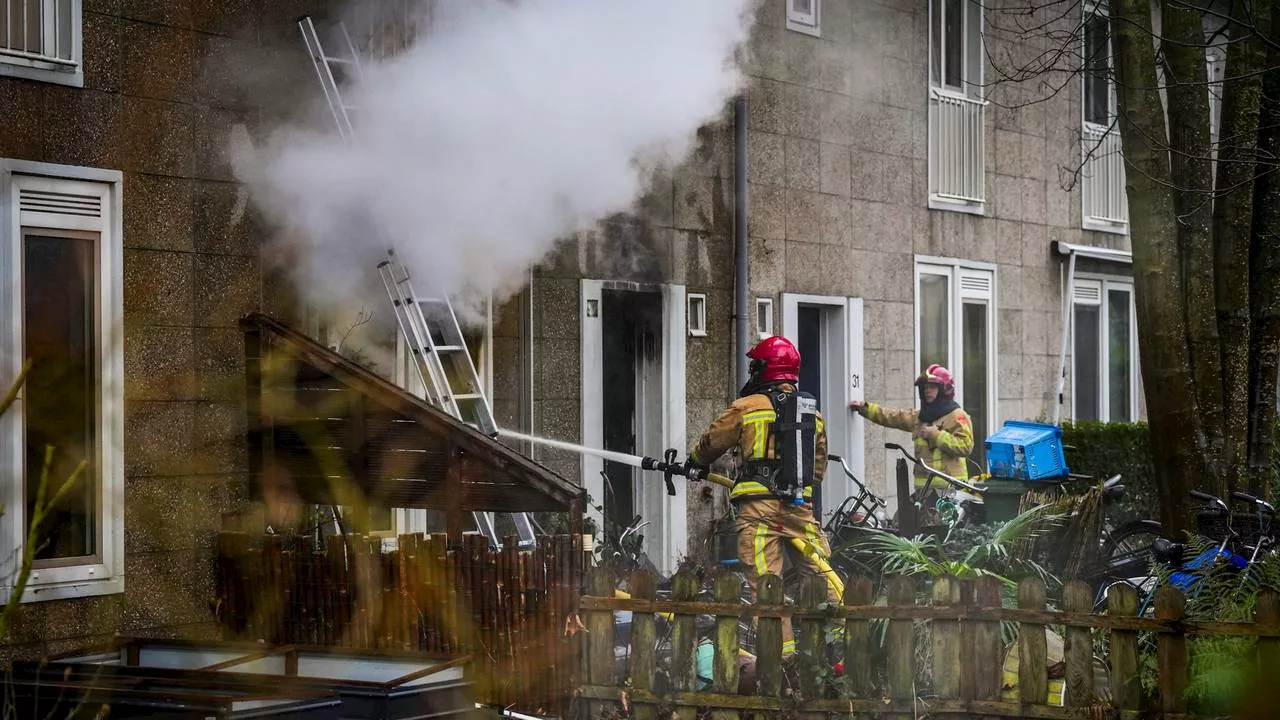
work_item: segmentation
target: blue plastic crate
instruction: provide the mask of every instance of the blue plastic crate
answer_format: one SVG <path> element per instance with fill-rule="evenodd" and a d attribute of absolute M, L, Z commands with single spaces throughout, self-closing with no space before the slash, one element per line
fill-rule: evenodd
<path fill-rule="evenodd" d="M 989 473 L 994 478 L 1003 478 L 1027 481 L 1044 481 L 1065 478 L 1068 474 L 1061 438 L 1061 428 L 1057 425 L 1011 420 L 1005 422 L 1001 429 L 987 438 L 985 443 Z"/>

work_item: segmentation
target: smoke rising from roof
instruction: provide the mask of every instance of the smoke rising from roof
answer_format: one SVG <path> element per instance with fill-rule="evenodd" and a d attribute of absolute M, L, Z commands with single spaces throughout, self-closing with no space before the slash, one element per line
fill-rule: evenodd
<path fill-rule="evenodd" d="M 756 0 L 437 0 L 411 47 L 383 62 L 366 64 L 363 78 L 344 90 L 345 101 L 358 109 L 356 137 L 347 145 L 329 125 L 278 128 L 254 151 L 233 151 L 235 170 L 268 220 L 303 243 L 295 276 L 301 291 L 321 300 L 355 287 L 361 274 L 371 272 L 390 241 L 411 270 L 419 293 L 510 292 L 521 286 L 526 271 L 554 248 L 556 241 L 631 207 L 655 168 L 677 164 L 693 149 L 697 127 L 717 118 L 744 81 L 736 57 L 753 21 Z"/>

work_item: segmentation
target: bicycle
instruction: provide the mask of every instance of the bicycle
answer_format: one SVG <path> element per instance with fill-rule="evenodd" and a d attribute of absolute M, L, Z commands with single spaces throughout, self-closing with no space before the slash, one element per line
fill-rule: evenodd
<path fill-rule="evenodd" d="M 886 442 L 884 448 L 898 451 L 914 466 L 925 471 L 927 478 L 924 487 L 914 490 L 910 497 L 915 510 L 919 512 L 925 509 L 925 505 L 931 494 L 935 497 L 933 509 L 947 529 L 947 535 L 957 527 L 963 526 L 971 522 L 980 523 L 985 519 L 985 510 L 983 496 L 987 489 L 985 486 L 966 482 L 929 466 L 898 443 Z M 943 481 L 954 493 L 949 496 L 935 492 L 935 479 Z"/>
<path fill-rule="evenodd" d="M 1275 508 L 1265 501 L 1243 492 L 1232 492 L 1232 499 L 1250 504 L 1257 514 L 1237 514 L 1221 499 L 1203 491 L 1191 490 L 1188 495 L 1207 504 L 1196 515 L 1197 534 L 1217 543 L 1188 559 L 1190 544 L 1183 542 L 1174 542 L 1162 536 L 1156 539 L 1151 548 L 1156 564 L 1170 569 L 1167 584 L 1184 592 L 1190 598 L 1195 597 L 1205 574 L 1220 563 L 1225 563 L 1229 570 L 1240 573 L 1240 587 L 1244 586 L 1250 570 L 1264 551 L 1273 551 L 1275 539 L 1272 529 L 1276 513 Z M 1152 611 L 1157 592 L 1161 585 L 1158 576 L 1150 575 L 1137 587 L 1143 594 L 1138 613 L 1142 617 Z"/>

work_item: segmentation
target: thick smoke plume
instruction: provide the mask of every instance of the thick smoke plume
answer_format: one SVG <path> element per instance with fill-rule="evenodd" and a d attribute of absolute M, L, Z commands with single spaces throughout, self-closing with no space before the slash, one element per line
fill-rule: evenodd
<path fill-rule="evenodd" d="M 719 117 L 744 80 L 736 59 L 754 18 L 755 0 L 437 0 L 411 46 L 383 62 L 366 65 L 363 78 L 344 91 L 344 99 L 358 110 L 356 135 L 348 145 L 329 127 L 280 127 L 254 152 L 236 152 L 236 170 L 269 220 L 304 244 L 295 274 L 301 290 L 318 299 L 351 290 L 392 242 L 412 271 L 419 293 L 507 292 L 519 287 L 527 270 L 553 249 L 556 241 L 630 208 L 656 167 L 675 165 L 691 151 L 698 127 Z"/>

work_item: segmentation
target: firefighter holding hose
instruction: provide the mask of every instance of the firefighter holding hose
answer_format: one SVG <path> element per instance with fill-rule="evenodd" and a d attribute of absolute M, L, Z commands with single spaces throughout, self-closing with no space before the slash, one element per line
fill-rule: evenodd
<path fill-rule="evenodd" d="M 735 510 L 739 560 L 750 569 L 753 592 L 763 574 L 782 575 L 784 553 L 791 553 L 795 566 L 805 575 L 819 575 L 816 564 L 795 549 L 792 538 L 799 539 L 825 562 L 831 551 L 821 525 L 814 518 L 811 500 L 814 486 L 824 478 L 827 462 L 827 444 L 824 421 L 812 395 L 798 388 L 801 356 L 793 344 L 781 336 L 766 338 L 748 352 L 751 374 L 736 400 L 709 425 L 689 454 L 687 465 L 704 470 L 733 447 L 739 450 L 744 464 L 728 495 Z M 783 657 L 794 655 L 796 646 L 789 619 L 783 619 Z M 841 601 L 829 583 L 827 594 L 832 602 Z"/>

